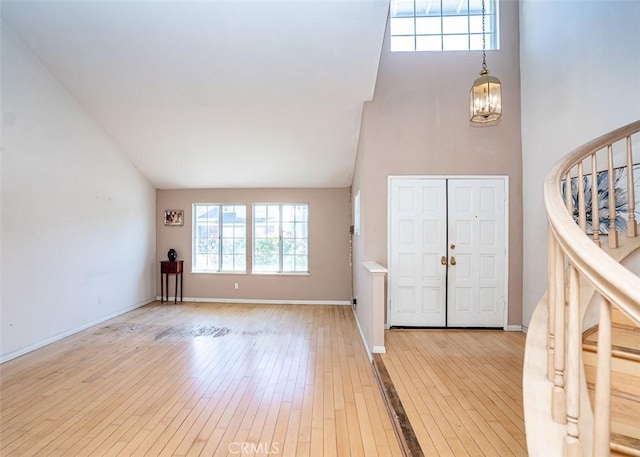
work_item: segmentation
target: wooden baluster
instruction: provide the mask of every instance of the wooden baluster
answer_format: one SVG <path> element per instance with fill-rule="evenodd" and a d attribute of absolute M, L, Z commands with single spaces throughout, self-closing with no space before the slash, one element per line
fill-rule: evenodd
<path fill-rule="evenodd" d="M 565 201 L 567 209 L 573 219 L 573 214 L 574 208 L 573 201 L 572 186 L 571 173 L 569 170 L 566 175 L 565 196 Z"/>
<path fill-rule="evenodd" d="M 601 247 L 600 234 L 599 198 L 598 185 L 598 179 L 597 162 L 596 155 L 595 153 L 591 155 L 592 169 L 592 217 L 593 239 L 597 246 Z"/>
<path fill-rule="evenodd" d="M 612 318 L 611 303 L 603 297 L 601 297 L 600 312 L 600 318 L 598 326 L 597 363 L 595 394 L 594 421 L 594 442 L 593 455 L 598 456 L 606 456 L 610 455 L 610 433 L 611 421 L 610 417 L 611 389 L 611 367 L 612 345 L 611 335 L 612 331 Z"/>
<path fill-rule="evenodd" d="M 565 314 L 566 310 L 565 305 L 565 279 L 564 256 L 560 246 L 554 238 L 554 244 L 553 255 L 551 262 L 554 266 L 554 285 L 552 295 L 554 299 L 555 318 L 554 323 L 555 327 L 554 354 L 553 366 L 554 370 L 552 400 L 552 415 L 555 422 L 562 423 L 566 423 L 566 410 L 565 371 Z"/>
<path fill-rule="evenodd" d="M 556 286 L 556 275 L 555 250 L 556 240 L 550 225 L 548 225 L 548 244 L 547 259 L 548 265 L 547 269 L 548 275 L 547 306 L 548 310 L 547 347 L 547 374 L 548 380 L 553 382 L 554 376 L 555 321 L 555 309 L 557 302 L 555 294 Z"/>
<path fill-rule="evenodd" d="M 582 457 L 582 449 L 578 424 L 580 417 L 580 379 L 581 343 L 582 339 L 580 321 L 580 297 L 578 272 L 574 266 L 569 264 L 569 295 L 567 349 L 566 359 L 567 363 L 566 372 L 567 423 L 565 440 L 564 455 L 570 457 Z"/>
<path fill-rule="evenodd" d="M 615 222 L 617 217 L 616 206 L 613 158 L 613 147 L 610 143 L 607 148 L 608 152 L 608 190 L 609 212 L 608 248 L 618 248 L 618 235 Z"/>
<path fill-rule="evenodd" d="M 586 212 L 585 189 L 584 180 L 583 163 L 581 160 L 578 164 L 578 175 L 577 179 L 578 191 L 578 211 L 579 217 L 578 219 L 581 230 L 586 234 Z"/>
<path fill-rule="evenodd" d="M 629 135 L 626 139 L 627 167 L 627 205 L 628 209 L 627 232 L 627 237 L 637 237 L 637 223 L 635 213 L 635 197 L 633 161 L 632 152 L 631 138 Z"/>

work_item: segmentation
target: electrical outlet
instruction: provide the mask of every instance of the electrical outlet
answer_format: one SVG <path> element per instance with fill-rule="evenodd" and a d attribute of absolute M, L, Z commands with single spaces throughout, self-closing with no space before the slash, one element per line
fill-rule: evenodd
<path fill-rule="evenodd" d="M 237 282 L 235 284 L 234 282 L 234 287 L 237 291 L 239 288 L 239 283 Z"/>

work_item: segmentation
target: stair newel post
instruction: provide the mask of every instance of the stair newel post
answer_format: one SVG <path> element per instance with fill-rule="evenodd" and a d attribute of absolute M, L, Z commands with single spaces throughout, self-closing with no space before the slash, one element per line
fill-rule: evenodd
<path fill-rule="evenodd" d="M 581 160 L 578 164 L 578 175 L 577 179 L 578 193 L 578 218 L 579 226 L 586 235 L 586 206 L 585 189 L 584 174 L 583 163 Z"/>
<path fill-rule="evenodd" d="M 554 376 L 555 324 L 555 309 L 558 305 L 555 293 L 556 289 L 556 281 L 557 277 L 556 272 L 555 254 L 557 241 L 550 225 L 548 225 L 548 249 L 547 253 L 548 263 L 548 277 L 547 300 L 548 318 L 547 322 L 548 326 L 547 331 L 547 376 L 549 380 L 553 382 Z"/>
<path fill-rule="evenodd" d="M 596 153 L 591 155 L 592 177 L 592 183 L 591 187 L 592 191 L 592 218 L 593 240 L 599 248 L 601 246 L 600 235 L 599 196 L 597 161 Z"/>
<path fill-rule="evenodd" d="M 600 313 L 598 328 L 597 357 L 594 417 L 594 450 L 593 455 L 600 456 L 606 456 L 610 455 L 611 424 L 611 369 L 612 347 L 612 317 L 611 302 L 601 296 Z"/>
<path fill-rule="evenodd" d="M 567 422 L 564 451 L 565 456 L 572 457 L 582 457 L 582 451 L 579 431 L 580 407 L 580 377 L 581 347 L 580 314 L 580 297 L 578 272 L 571 262 L 569 268 L 569 296 L 568 319 L 567 352 L 566 358 L 567 362 L 566 381 Z"/>
<path fill-rule="evenodd" d="M 613 145 L 609 144 L 607 147 L 608 159 L 608 187 L 609 219 L 608 242 L 609 248 L 618 248 L 618 235 L 615 222 L 617 217 L 614 175 L 613 156 Z"/>
<path fill-rule="evenodd" d="M 564 257 L 560 246 L 554 237 L 554 244 L 553 255 L 550 261 L 553 266 L 554 274 L 554 280 L 553 289 L 551 293 L 554 300 L 555 315 L 553 320 L 555 328 L 554 354 L 553 367 L 554 369 L 552 399 L 552 412 L 553 420 L 558 423 L 566 423 L 567 419 L 566 415 L 567 411 L 565 386 L 565 342 L 566 338 L 565 329 L 565 315 L 566 311 L 565 302 L 565 280 Z"/>
<path fill-rule="evenodd" d="M 635 198 L 633 161 L 632 152 L 631 137 L 627 135 L 626 140 L 627 170 L 627 206 L 628 210 L 627 231 L 627 237 L 637 237 L 637 223 L 635 213 Z"/>

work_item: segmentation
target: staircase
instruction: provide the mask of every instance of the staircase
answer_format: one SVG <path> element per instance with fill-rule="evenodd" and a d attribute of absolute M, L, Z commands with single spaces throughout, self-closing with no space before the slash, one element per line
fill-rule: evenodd
<path fill-rule="evenodd" d="M 612 307 L 612 316 L 611 340 L 612 344 L 611 399 L 611 436 L 610 445 L 613 455 L 621 455 L 640 456 L 640 329 L 616 307 Z M 598 327 L 596 326 L 583 333 L 583 360 L 585 371 L 585 375 L 591 403 L 595 403 L 595 391 L 598 343 Z"/>
<path fill-rule="evenodd" d="M 523 392 L 528 451 L 531 457 L 567 456 L 572 457 L 640 456 L 640 240 L 637 220 L 640 216 L 635 193 L 638 188 L 640 170 L 633 158 L 633 149 L 640 149 L 640 120 L 595 139 L 576 149 L 556 163 L 547 176 L 544 185 L 544 203 L 548 218 L 548 290 L 534 312 L 528 329 L 523 378 Z"/>

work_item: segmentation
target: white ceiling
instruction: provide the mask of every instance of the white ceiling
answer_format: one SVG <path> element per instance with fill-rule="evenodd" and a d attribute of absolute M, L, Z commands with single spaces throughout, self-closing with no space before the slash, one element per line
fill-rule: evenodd
<path fill-rule="evenodd" d="M 388 9 L 388 0 L 133 1 L 2 1 L 2 18 L 150 180 L 158 188 L 271 187 L 311 187 L 350 186 L 354 166 L 363 102 L 372 99 Z"/>

